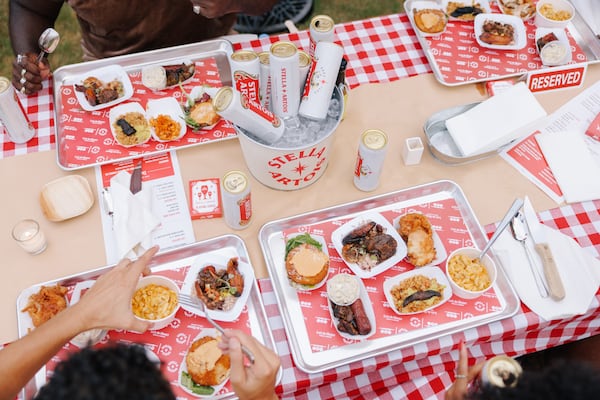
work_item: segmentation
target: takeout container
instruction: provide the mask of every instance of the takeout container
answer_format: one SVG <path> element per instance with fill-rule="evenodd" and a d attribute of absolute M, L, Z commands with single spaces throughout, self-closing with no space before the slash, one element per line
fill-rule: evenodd
<path fill-rule="evenodd" d="M 490 285 L 485 289 L 478 291 L 472 291 L 464 288 L 454 281 L 448 270 L 448 266 L 450 261 L 454 256 L 462 254 L 470 258 L 479 258 L 481 250 L 471 247 L 464 247 L 453 250 L 446 261 L 446 274 L 451 286 L 453 293 L 462 298 L 467 299 L 473 299 L 478 297 L 493 287 L 497 276 L 497 268 L 494 261 L 490 258 L 488 254 L 485 254 L 481 261 L 486 270 L 490 280 Z"/>
<path fill-rule="evenodd" d="M 573 6 L 569 1 L 563 0 L 539 0 L 536 6 L 536 12 L 534 22 L 537 27 L 554 28 L 565 28 L 572 20 L 575 14 L 575 10 Z M 570 13 L 570 18 L 563 20 L 557 20 L 551 19 L 543 15 L 539 10 L 545 5 L 552 5 L 554 12 L 565 11 Z"/>
<path fill-rule="evenodd" d="M 337 99 L 342 106 L 336 122 L 330 131 L 323 137 L 313 142 L 301 146 L 286 148 L 280 148 L 262 143 L 242 128 L 235 126 L 245 161 L 251 174 L 261 183 L 270 188 L 287 191 L 302 189 L 316 182 L 326 170 L 329 160 L 329 153 L 333 143 L 334 135 L 343 114 L 343 102 L 341 92 L 338 87 L 334 87 L 332 99 Z M 298 168 L 298 160 L 301 160 L 304 170 L 299 173 Z"/>
<path fill-rule="evenodd" d="M 515 5 L 516 2 L 513 0 L 496 0 L 499 8 L 502 13 L 508 15 L 512 15 L 520 18 L 523 20 L 528 20 L 535 16 L 535 8 L 534 1 L 530 0 L 519 5 Z"/>
<path fill-rule="evenodd" d="M 175 292 L 179 297 L 179 288 L 176 283 L 172 280 L 163 276 L 157 275 L 150 275 L 141 278 L 138 282 L 136 287 L 136 291 L 139 289 L 152 284 L 166 287 Z M 154 320 L 150 320 L 139 317 L 135 315 L 137 319 L 151 322 L 149 329 L 152 330 L 159 330 L 164 328 L 172 322 L 180 306 L 179 301 L 170 314 L 163 318 Z"/>
<path fill-rule="evenodd" d="M 512 15 L 491 13 L 493 14 L 479 14 L 475 17 L 474 24 L 475 39 L 479 46 L 492 49 L 501 50 L 519 50 L 525 47 L 527 43 L 527 33 L 522 19 Z M 480 37 L 483 32 L 483 27 L 487 20 L 513 26 L 514 32 L 513 42 L 505 45 L 492 44 L 482 41 Z"/>
<path fill-rule="evenodd" d="M 537 49 L 543 64 L 547 66 L 555 66 L 567 64 L 572 61 L 572 52 L 569 40 L 564 29 L 556 28 L 536 28 L 535 38 L 536 48 Z M 551 32 L 556 36 L 557 40 L 546 43 L 541 49 L 537 44 L 538 40 Z M 556 54 L 562 54 L 562 57 L 557 57 Z M 557 52 L 560 47 L 560 52 Z"/>

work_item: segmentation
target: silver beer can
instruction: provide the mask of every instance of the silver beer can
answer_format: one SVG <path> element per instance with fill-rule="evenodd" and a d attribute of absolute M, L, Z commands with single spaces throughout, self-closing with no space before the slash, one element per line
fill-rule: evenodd
<path fill-rule="evenodd" d="M 26 112 L 19 99 L 16 90 L 13 88 L 9 79 L 4 77 L 0 77 L 0 121 L 7 133 L 11 141 L 18 144 L 26 143 L 34 137 L 35 133 L 35 129 L 28 117 Z"/>
<path fill-rule="evenodd" d="M 311 68 L 312 62 L 313 61 L 309 54 L 302 50 L 298 50 L 299 56 L 299 65 L 300 71 L 299 75 L 300 89 L 300 93 L 303 94 L 308 75 Z"/>
<path fill-rule="evenodd" d="M 224 218 L 226 223 L 230 228 L 238 230 L 248 227 L 251 221 L 252 211 L 250 183 L 246 175 L 240 171 L 230 171 L 223 176 L 222 181 L 222 199 Z"/>
<path fill-rule="evenodd" d="M 225 86 L 218 90 L 213 98 L 212 103 L 216 113 L 225 119 L 242 128 L 268 143 L 272 143 L 278 140 L 283 134 L 285 129 L 283 121 L 268 110 L 261 104 L 250 100 L 231 87 Z"/>
<path fill-rule="evenodd" d="M 511 387 L 515 387 L 522 372 L 522 368 L 518 361 L 510 357 L 503 355 L 493 357 L 485 362 L 480 375 L 478 384 L 498 387 L 500 388 Z"/>
<path fill-rule="evenodd" d="M 264 51 L 258 54 L 260 65 L 260 76 L 259 83 L 260 81 L 259 91 L 261 103 L 266 109 L 271 110 L 271 86 L 270 67 L 270 63 L 269 61 L 270 55 L 269 51 Z"/>
<path fill-rule="evenodd" d="M 335 38 L 335 26 L 334 22 L 332 18 L 326 15 L 317 15 L 311 20 L 309 28 L 310 44 L 309 53 L 312 57 L 315 53 L 317 43 L 321 41 L 330 42 L 334 42 Z"/>
<path fill-rule="evenodd" d="M 242 94 L 247 96 L 251 101 L 260 102 L 260 95 L 259 91 L 260 83 L 260 64 L 258 55 L 253 50 L 239 50 L 231 53 L 230 60 L 232 78 L 235 84 L 235 88 Z"/>
<path fill-rule="evenodd" d="M 274 114 L 281 118 L 294 117 L 298 114 L 298 110 L 300 102 L 300 87 L 299 80 L 300 72 L 298 51 L 296 47 L 293 43 L 285 41 L 280 41 L 273 44 L 270 49 L 270 60 L 271 92 L 272 100 L 271 107 Z"/>
<path fill-rule="evenodd" d="M 316 49 L 313 64 L 309 73 L 302 97 L 299 109 L 299 114 L 305 117 L 315 120 L 322 120 L 326 118 L 330 100 L 335 86 L 343 55 L 343 48 L 335 43 L 325 42 L 319 42 Z"/>
<path fill-rule="evenodd" d="M 360 139 L 354 173 L 354 184 L 359 190 L 366 191 L 370 191 L 375 190 L 378 185 L 387 149 L 388 138 L 384 131 L 373 129 L 369 129 L 362 134 Z"/>

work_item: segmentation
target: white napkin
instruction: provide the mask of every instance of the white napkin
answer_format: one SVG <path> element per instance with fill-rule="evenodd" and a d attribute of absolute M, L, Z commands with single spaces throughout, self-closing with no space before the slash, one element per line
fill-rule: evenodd
<path fill-rule="evenodd" d="M 521 243 L 514 239 L 509 229 L 504 231 L 493 246 L 494 251 L 498 257 L 503 268 L 522 301 L 533 311 L 547 321 L 583 314 L 587 311 L 600 285 L 600 261 L 580 247 L 575 240 L 555 230 L 540 223 L 541 227 L 546 231 L 546 238 L 551 249 L 565 290 L 565 297 L 559 301 L 554 300 L 549 297 L 542 298 L 537 288 L 535 281 L 528 263 L 528 259 Z M 533 242 L 530 237 L 527 241 L 534 258 L 538 261 L 537 267 L 542 271 L 541 261 L 534 248 Z"/>
<path fill-rule="evenodd" d="M 160 218 L 153 214 L 151 205 L 152 201 L 152 194 L 150 190 L 142 190 L 135 195 L 131 193 L 130 186 L 131 174 L 125 171 L 121 171 L 111 179 L 111 183 L 110 190 L 114 206 L 114 233 L 116 241 L 117 253 L 119 259 L 126 257 L 134 259 L 152 246 L 151 232 L 160 224 Z"/>
<path fill-rule="evenodd" d="M 585 141 L 584 136 L 574 131 L 564 131 L 560 132 L 546 132 L 534 135 L 553 174 L 565 198 L 568 203 L 600 199 L 600 167 L 594 159 Z"/>
<path fill-rule="evenodd" d="M 446 121 L 446 127 L 463 156 L 468 156 L 478 154 L 497 149 L 526 133 L 531 132 L 531 127 L 541 118 L 547 115 L 546 112 L 523 82 L 519 82 L 508 89 L 499 93 L 484 101 L 469 110 Z"/>

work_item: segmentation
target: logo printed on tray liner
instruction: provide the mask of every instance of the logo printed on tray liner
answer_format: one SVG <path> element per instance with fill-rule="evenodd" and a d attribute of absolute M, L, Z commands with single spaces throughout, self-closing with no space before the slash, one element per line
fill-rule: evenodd
<path fill-rule="evenodd" d="M 274 181 L 287 186 L 295 186 L 312 181 L 318 174 L 326 163 L 327 146 L 315 146 L 306 150 L 294 151 L 270 159 L 267 164 L 268 172 Z"/>

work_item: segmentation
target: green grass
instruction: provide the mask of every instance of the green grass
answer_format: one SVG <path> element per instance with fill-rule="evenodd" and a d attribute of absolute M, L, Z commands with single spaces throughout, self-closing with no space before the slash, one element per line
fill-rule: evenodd
<path fill-rule="evenodd" d="M 314 0 L 312 13 L 306 19 L 297 25 L 299 30 L 307 29 L 309 23 L 312 16 L 322 14 L 331 16 L 336 23 L 358 20 L 380 15 L 392 14 L 401 12 L 403 0 L 381 0 L 375 1 L 353 0 Z M 68 5 L 63 7 L 55 28 L 61 35 L 61 40 L 57 49 L 50 58 L 51 68 L 56 69 L 61 66 L 81 62 L 82 54 L 80 44 L 79 27 L 74 14 Z M 0 75 L 11 79 L 12 73 L 12 62 L 14 58 L 10 44 L 8 32 L 8 0 L 0 0 Z"/>

